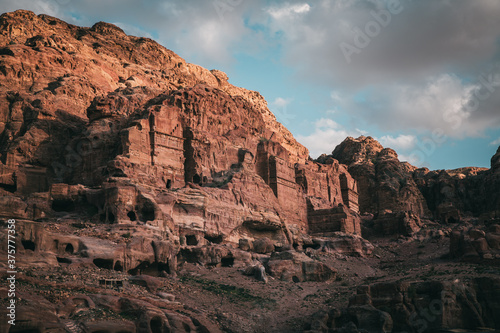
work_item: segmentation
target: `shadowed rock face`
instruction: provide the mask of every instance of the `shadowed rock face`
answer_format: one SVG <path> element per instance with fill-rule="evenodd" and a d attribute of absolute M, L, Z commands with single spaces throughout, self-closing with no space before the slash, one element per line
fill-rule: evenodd
<path fill-rule="evenodd" d="M 395 152 L 391 149 L 382 147 L 377 141 L 370 137 L 346 138 L 334 151 L 331 156 L 340 162 L 346 164 L 350 173 L 357 182 L 359 194 L 359 201 L 360 211 L 378 215 L 383 215 L 389 213 L 408 212 L 420 218 L 430 218 L 446 223 L 460 221 L 461 216 L 483 216 L 493 218 L 498 215 L 500 207 L 500 192 L 496 189 L 500 187 L 499 168 L 499 153 L 492 157 L 491 164 L 491 169 L 477 168 L 463 168 L 455 170 L 446 170 L 430 171 L 425 168 L 419 169 L 405 162 L 400 162 Z M 327 159 L 326 155 L 319 158 L 318 162 Z"/>
<path fill-rule="evenodd" d="M 477 278 L 468 286 L 459 282 L 449 283 L 436 281 L 416 282 L 382 283 L 358 287 L 357 294 L 349 301 L 349 307 L 341 311 L 320 312 L 315 315 L 311 327 L 311 332 L 365 332 L 364 330 L 371 332 L 435 332 L 448 329 L 472 329 L 480 327 L 487 327 L 498 328 L 500 324 L 497 316 L 491 314 L 499 307 L 491 301 L 494 297 L 498 297 L 500 282 L 499 278 Z"/>
<path fill-rule="evenodd" d="M 412 176 L 415 168 L 407 163 L 400 163 L 396 152 L 388 148 L 384 148 L 374 138 L 362 136 L 356 139 L 348 138 L 335 148 L 331 156 L 341 163 L 348 165 L 349 171 L 357 181 L 358 185 L 360 211 L 378 214 L 387 211 L 397 212 L 406 211 L 422 217 L 428 215 L 428 210 L 426 202 Z"/>

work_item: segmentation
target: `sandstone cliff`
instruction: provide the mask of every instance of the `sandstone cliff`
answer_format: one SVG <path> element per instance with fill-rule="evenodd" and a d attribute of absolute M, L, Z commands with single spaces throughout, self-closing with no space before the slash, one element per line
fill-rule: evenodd
<path fill-rule="evenodd" d="M 321 164 L 309 160 L 307 149 L 296 141 L 288 130 L 278 123 L 260 93 L 232 86 L 223 72 L 203 68 L 186 62 L 173 52 L 149 39 L 128 36 L 118 27 L 101 21 L 90 28 L 73 26 L 53 17 L 20 10 L 0 16 L 0 183 L 2 216 L 41 221 L 70 216 L 99 225 L 129 225 L 154 230 L 157 238 L 184 245 L 186 237 L 208 239 L 238 244 L 240 238 L 254 240 L 266 236 L 278 245 L 291 244 L 300 245 L 304 234 L 326 235 L 338 232 L 360 234 L 356 183 L 345 167 L 332 159 Z M 132 269 L 138 264 L 127 261 L 124 270 Z"/>

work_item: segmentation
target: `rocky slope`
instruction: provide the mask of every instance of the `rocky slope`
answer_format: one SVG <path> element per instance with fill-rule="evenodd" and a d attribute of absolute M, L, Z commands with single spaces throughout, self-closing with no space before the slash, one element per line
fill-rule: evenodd
<path fill-rule="evenodd" d="M 16 220 L 17 326 L 0 321 L 0 331 L 15 332 L 286 332 L 370 329 L 374 331 L 418 330 L 405 316 L 418 306 L 416 299 L 406 300 L 409 288 L 417 288 L 419 297 L 434 297 L 435 290 L 449 290 L 458 298 L 475 293 L 477 297 L 457 301 L 435 328 L 474 328 L 481 325 L 499 329 L 491 314 L 499 305 L 487 297 L 483 282 L 498 275 L 498 236 L 500 151 L 493 157 L 491 170 L 468 169 L 435 172 L 398 162 L 396 153 L 370 138 L 347 139 L 331 154 L 312 162 L 307 151 L 274 117 L 260 93 L 233 86 L 223 72 L 194 66 L 150 39 L 127 36 L 120 28 L 102 21 L 89 28 L 74 26 L 52 17 L 21 10 L 0 15 L 0 253 L 7 255 L 8 219 Z M 450 286 L 448 273 L 435 276 L 434 264 L 439 264 L 438 272 L 449 272 L 457 262 L 465 268 L 456 272 L 465 280 L 459 287 Z M 360 287 L 356 302 L 347 303 L 356 285 L 370 285 L 374 282 L 392 283 L 395 287 Z M 0 263 L 1 293 L 7 292 L 6 259 Z M 464 322 L 456 317 L 471 306 L 481 312 Z M 395 300 L 383 305 L 379 300 L 397 289 Z M 494 268 L 482 273 L 474 269 L 477 261 Z M 403 272 L 401 264 L 406 259 L 416 271 Z M 420 282 L 431 277 L 437 281 L 432 289 Z M 2 312 L 9 300 L 2 295 Z M 411 278 L 413 285 L 400 282 Z"/>

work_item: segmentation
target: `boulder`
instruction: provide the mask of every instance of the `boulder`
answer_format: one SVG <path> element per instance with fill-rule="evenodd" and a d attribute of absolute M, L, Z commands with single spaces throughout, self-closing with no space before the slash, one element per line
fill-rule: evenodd
<path fill-rule="evenodd" d="M 291 251 L 284 251 L 282 252 L 276 252 L 272 254 L 266 266 L 266 268 L 270 275 L 281 280 L 297 282 L 306 281 L 326 281 L 334 279 L 337 271 L 320 262 L 314 260 L 302 253 Z"/>

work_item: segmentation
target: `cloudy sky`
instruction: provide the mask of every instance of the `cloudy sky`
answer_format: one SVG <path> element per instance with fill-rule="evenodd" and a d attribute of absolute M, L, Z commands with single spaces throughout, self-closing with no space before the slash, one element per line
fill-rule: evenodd
<path fill-rule="evenodd" d="M 210 69 L 216 68 L 226 72 L 233 84 L 257 91 L 264 95 L 276 116 L 310 151 L 313 158 L 322 153 L 329 153 L 347 136 L 370 135 L 398 152 L 400 159 L 433 169 L 456 168 L 464 166 L 478 166 L 489 167 L 490 159 L 500 144 L 500 4 L 499 0 L 298 0 L 282 1 L 260 0 L 156 0 L 148 1 L 126 0 L 0 0 L 0 12 L 22 8 L 59 17 L 73 24 L 89 26 L 98 21 L 114 23 L 130 34 L 151 37 L 191 62 Z"/>

